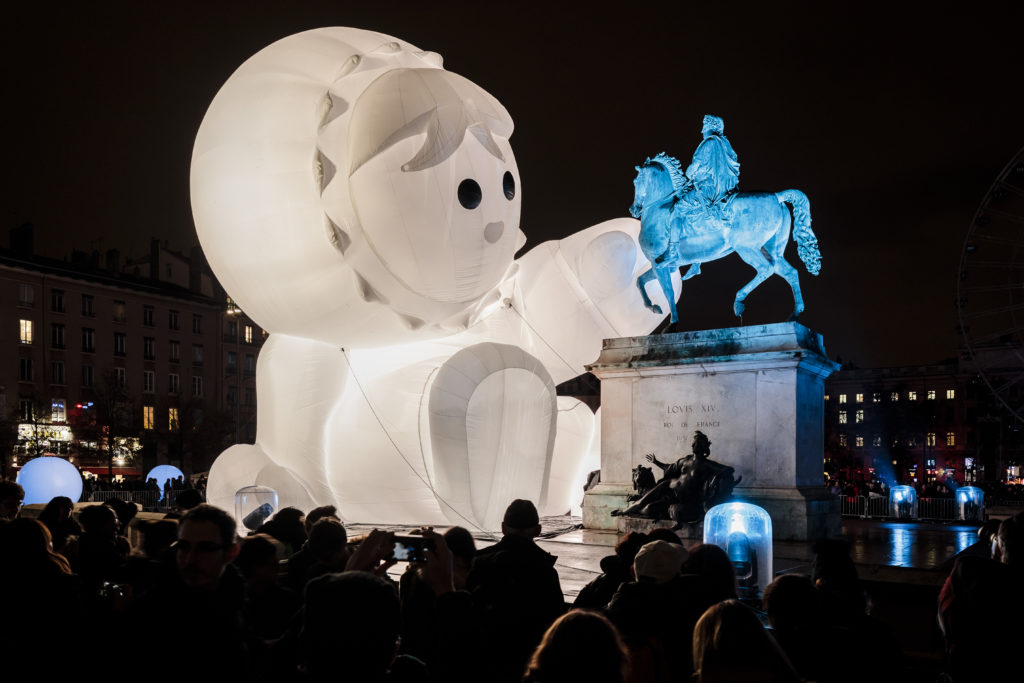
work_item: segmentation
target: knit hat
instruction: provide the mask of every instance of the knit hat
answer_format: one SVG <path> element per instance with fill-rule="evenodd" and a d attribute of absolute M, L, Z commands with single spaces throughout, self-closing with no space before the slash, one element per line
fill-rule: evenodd
<path fill-rule="evenodd" d="M 679 574 L 682 566 L 689 554 L 682 545 L 673 544 L 665 541 L 657 540 L 646 544 L 639 550 L 634 560 L 633 567 L 638 582 L 645 579 L 657 584 L 666 583 Z"/>
<path fill-rule="evenodd" d="M 539 518 L 537 510 L 535 506 L 531 501 L 522 499 L 516 499 L 509 505 L 504 514 L 503 523 L 513 529 L 521 530 L 528 529 L 535 527 L 539 524 Z"/>

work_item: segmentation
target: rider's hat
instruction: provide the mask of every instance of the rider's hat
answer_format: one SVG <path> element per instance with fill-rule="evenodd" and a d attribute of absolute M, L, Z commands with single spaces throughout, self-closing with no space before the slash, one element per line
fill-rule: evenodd
<path fill-rule="evenodd" d="M 720 117 L 708 114 L 703 117 L 703 130 L 705 133 L 720 134 L 724 134 L 724 120 Z"/>

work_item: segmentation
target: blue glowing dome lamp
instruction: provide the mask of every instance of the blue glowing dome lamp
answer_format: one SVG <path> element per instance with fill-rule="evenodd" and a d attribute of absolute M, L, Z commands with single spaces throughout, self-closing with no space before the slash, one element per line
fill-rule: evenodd
<path fill-rule="evenodd" d="M 179 469 L 171 465 L 160 465 L 155 467 L 146 474 L 146 482 L 151 478 L 155 478 L 162 493 L 164 485 L 167 480 L 182 477 L 184 482 L 184 473 Z"/>
<path fill-rule="evenodd" d="M 918 503 L 917 492 L 913 487 L 906 485 L 894 486 L 890 489 L 889 501 L 890 505 L 890 516 L 898 520 L 916 520 L 918 517 Z"/>
<path fill-rule="evenodd" d="M 972 486 L 964 486 L 956 489 L 956 496 L 958 515 L 958 519 L 966 521 L 984 521 L 984 496 L 983 492 L 980 488 Z"/>
<path fill-rule="evenodd" d="M 741 502 L 732 502 L 712 507 L 707 513 L 704 520 L 704 543 L 716 545 L 724 549 L 733 565 L 737 580 L 738 595 L 741 599 L 758 598 L 771 581 L 773 573 L 772 526 L 771 518 L 765 510 L 752 504 Z"/>
<path fill-rule="evenodd" d="M 238 490 L 234 495 L 236 524 L 241 528 L 251 531 L 255 531 L 279 509 L 278 493 L 273 489 L 268 487 L 254 485 L 244 487 Z"/>
<path fill-rule="evenodd" d="M 17 476 L 17 481 L 25 490 L 24 504 L 44 504 L 58 496 L 66 496 L 76 503 L 80 499 L 83 488 L 83 481 L 79 470 L 67 460 L 53 456 L 40 456 L 29 461 L 22 467 Z"/>

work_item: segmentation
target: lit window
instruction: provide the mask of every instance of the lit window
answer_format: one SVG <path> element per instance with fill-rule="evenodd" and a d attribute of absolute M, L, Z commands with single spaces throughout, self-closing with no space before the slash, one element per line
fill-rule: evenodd
<path fill-rule="evenodd" d="M 840 411 L 839 414 L 839 423 L 842 424 L 847 424 L 848 420 L 848 415 L 847 411 Z"/>
<path fill-rule="evenodd" d="M 879 403 L 881 399 L 881 396 L 879 392 L 874 392 L 872 396 L 872 402 L 875 403 Z"/>
<path fill-rule="evenodd" d="M 842 448 L 847 446 L 847 435 L 845 434 L 840 434 L 839 437 L 839 444 Z"/>
<path fill-rule="evenodd" d="M 34 289 L 32 285 L 26 284 L 19 284 L 19 306 L 32 307 L 34 304 Z"/>
<path fill-rule="evenodd" d="M 827 403 L 830 399 L 830 395 L 829 394 L 825 394 L 824 397 L 824 399 Z"/>
<path fill-rule="evenodd" d="M 168 410 L 168 427 L 170 431 L 177 431 L 179 426 L 179 415 L 177 407 L 170 407 Z"/>
<path fill-rule="evenodd" d="M 168 376 L 168 394 L 178 394 L 179 390 L 179 375 L 176 373 L 170 373 Z"/>
<path fill-rule="evenodd" d="M 250 325 L 244 325 L 244 343 L 253 343 L 253 327 Z"/>
<path fill-rule="evenodd" d="M 24 319 L 20 319 L 19 324 L 19 335 L 20 343 L 25 344 L 32 344 L 33 336 L 33 321 Z"/>
<path fill-rule="evenodd" d="M 121 367 L 114 368 L 115 374 L 115 380 L 118 387 L 124 388 L 126 384 L 126 372 L 125 368 Z"/>
<path fill-rule="evenodd" d="M 899 393 L 897 392 L 891 392 L 889 397 L 891 402 L 898 402 L 899 400 Z"/>
<path fill-rule="evenodd" d="M 126 312 L 127 306 L 125 301 L 115 300 L 113 303 L 113 321 L 122 323 L 126 322 L 127 317 Z"/>
<path fill-rule="evenodd" d="M 119 356 L 125 356 L 126 338 L 125 333 L 114 332 L 114 355 Z"/>
<path fill-rule="evenodd" d="M 926 468 L 935 468 L 936 464 L 936 463 L 935 459 L 926 459 Z"/>
<path fill-rule="evenodd" d="M 955 446 L 955 432 L 947 432 L 946 437 L 946 446 L 951 447 Z"/>
<path fill-rule="evenodd" d="M 51 403 L 51 422 L 58 423 L 62 423 L 66 421 L 66 399 L 53 399 Z"/>
<path fill-rule="evenodd" d="M 154 406 L 143 406 L 144 429 L 149 430 L 154 429 L 155 420 L 154 419 Z"/>
<path fill-rule="evenodd" d="M 33 379 L 33 373 L 32 358 L 19 358 L 19 381 L 31 382 Z"/>
<path fill-rule="evenodd" d="M 154 326 L 154 307 L 147 305 L 143 307 L 143 326 Z"/>
<path fill-rule="evenodd" d="M 855 401 L 858 403 L 862 403 L 864 400 L 864 394 L 858 392 L 855 396 Z"/>
<path fill-rule="evenodd" d="M 864 443 L 864 441 L 863 436 L 859 435 L 855 436 L 855 446 L 858 447 L 863 447 Z"/>
<path fill-rule="evenodd" d="M 875 435 L 873 436 L 872 441 L 872 445 L 875 447 L 880 447 L 882 444 L 882 439 L 881 435 Z"/>
<path fill-rule="evenodd" d="M 845 393 L 839 395 L 839 401 L 837 401 L 841 404 L 846 404 L 847 402 L 847 396 Z"/>
<path fill-rule="evenodd" d="M 61 385 L 65 384 L 65 366 L 63 361 L 53 361 L 51 364 L 51 380 L 52 384 Z"/>
<path fill-rule="evenodd" d="M 864 411 L 862 410 L 857 410 L 855 414 L 855 423 L 862 423 L 864 420 Z"/>
<path fill-rule="evenodd" d="M 955 390 L 953 389 L 947 389 L 946 392 L 946 399 L 954 399 L 955 397 Z"/>
<path fill-rule="evenodd" d="M 51 311 L 61 313 L 65 312 L 64 301 L 64 290 L 55 289 L 51 291 Z"/>
<path fill-rule="evenodd" d="M 936 434 L 931 432 L 926 434 L 926 446 L 936 446 Z"/>
<path fill-rule="evenodd" d="M 155 390 L 154 386 L 155 384 L 155 372 L 146 370 L 143 374 L 143 391 L 149 393 L 153 393 Z"/>
<path fill-rule="evenodd" d="M 203 380 L 201 376 L 192 376 L 192 393 L 193 397 L 202 397 L 203 393 Z"/>
<path fill-rule="evenodd" d="M 917 392 L 915 391 L 908 391 L 908 400 L 911 401 L 916 401 L 917 399 Z"/>
<path fill-rule="evenodd" d="M 936 396 L 936 394 L 935 390 L 928 390 L 927 393 L 927 397 L 926 395 L 927 400 L 935 400 Z"/>

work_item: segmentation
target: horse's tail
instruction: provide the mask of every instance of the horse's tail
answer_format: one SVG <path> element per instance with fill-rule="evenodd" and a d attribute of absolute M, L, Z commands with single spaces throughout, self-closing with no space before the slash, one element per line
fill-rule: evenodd
<path fill-rule="evenodd" d="M 798 190 L 790 189 L 775 193 L 780 203 L 788 203 L 792 208 L 794 221 L 793 230 L 793 236 L 798 246 L 798 254 L 810 274 L 816 275 L 820 272 L 821 258 L 816 237 L 811 228 L 811 221 L 809 201 L 805 194 Z"/>

